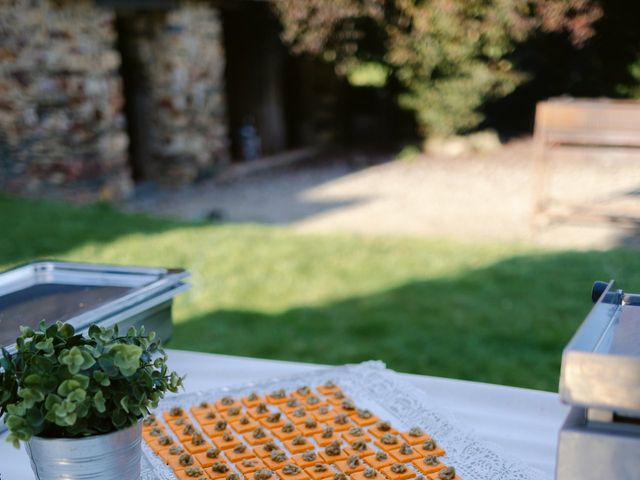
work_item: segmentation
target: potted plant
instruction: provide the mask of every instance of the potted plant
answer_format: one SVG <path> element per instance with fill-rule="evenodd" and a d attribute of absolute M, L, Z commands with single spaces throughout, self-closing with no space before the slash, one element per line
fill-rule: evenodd
<path fill-rule="evenodd" d="M 20 441 L 25 442 L 36 478 L 139 479 L 140 473 L 141 447 L 141 419 L 155 407 L 167 391 L 176 392 L 182 384 L 182 378 L 167 369 L 166 356 L 153 332 L 146 334 L 143 328 L 130 328 L 125 335 L 119 335 L 117 326 L 112 328 L 90 327 L 86 336 L 76 334 L 72 325 L 60 323 L 47 327 L 42 323 L 37 331 L 23 326 L 16 342 L 16 353 L 11 355 L 3 349 L 0 361 L 0 415 L 4 414 L 9 433 L 7 440 L 18 447 Z"/>

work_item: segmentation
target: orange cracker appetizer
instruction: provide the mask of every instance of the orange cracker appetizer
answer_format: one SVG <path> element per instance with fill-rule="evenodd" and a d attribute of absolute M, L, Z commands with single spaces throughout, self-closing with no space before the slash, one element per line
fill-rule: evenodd
<path fill-rule="evenodd" d="M 312 436 L 316 442 L 321 447 L 325 447 L 331 443 L 340 439 L 339 434 L 334 431 L 333 427 L 327 426 L 319 433 Z"/>
<path fill-rule="evenodd" d="M 288 458 L 285 452 L 281 450 L 273 450 L 268 457 L 263 458 L 263 462 L 270 468 L 273 470 L 277 470 L 287 464 Z"/>
<path fill-rule="evenodd" d="M 334 476 L 335 472 L 331 469 L 329 465 L 322 463 L 318 463 L 314 465 L 305 468 L 305 472 L 314 480 L 321 480 L 329 478 Z"/>
<path fill-rule="evenodd" d="M 309 436 L 322 432 L 322 428 L 315 419 L 311 418 L 312 417 L 307 417 L 303 423 L 298 425 L 298 427 L 304 435 Z"/>
<path fill-rule="evenodd" d="M 230 425 L 235 431 L 239 433 L 245 433 L 254 430 L 260 426 L 257 422 L 253 421 L 249 416 L 243 415 L 238 419 L 234 421 Z"/>
<path fill-rule="evenodd" d="M 269 456 L 273 451 L 282 449 L 273 441 L 269 441 L 264 444 L 260 446 L 254 448 L 254 452 L 257 456 L 261 458 L 265 458 Z"/>
<path fill-rule="evenodd" d="M 309 478 L 302 468 L 297 465 L 292 463 L 288 463 L 282 468 L 278 472 L 282 479 L 291 480 L 308 480 Z"/>
<path fill-rule="evenodd" d="M 241 462 L 236 463 L 236 467 L 240 470 L 242 474 L 246 475 L 255 471 L 266 467 L 264 463 L 260 459 L 253 457 L 255 458 L 250 458 L 239 461 Z"/>
<path fill-rule="evenodd" d="M 331 464 L 341 460 L 345 460 L 347 458 L 347 454 L 343 451 L 341 443 L 339 441 L 335 441 L 330 444 L 324 448 L 325 449 L 318 454 L 323 458 L 323 460 L 327 463 Z"/>
<path fill-rule="evenodd" d="M 406 433 L 401 433 L 402 438 L 411 445 L 415 445 L 423 443 L 431 438 L 421 428 L 417 427 L 413 427 Z"/>
<path fill-rule="evenodd" d="M 226 462 L 222 461 L 216 461 L 212 466 L 207 468 L 206 471 L 211 479 L 223 478 L 227 476 L 228 474 L 232 472 L 231 468 Z"/>
<path fill-rule="evenodd" d="M 257 406 L 260 403 L 265 401 L 265 399 L 263 398 L 255 392 L 251 392 L 248 396 L 242 398 L 241 401 L 249 408 Z"/>
<path fill-rule="evenodd" d="M 293 423 L 287 421 L 281 428 L 273 430 L 272 432 L 280 441 L 288 440 L 298 435 L 300 432 Z"/>
<path fill-rule="evenodd" d="M 342 472 L 347 474 L 351 474 L 359 471 L 364 470 L 365 465 L 358 455 L 351 455 L 345 460 L 335 462 L 336 467 Z"/>
<path fill-rule="evenodd" d="M 401 463 L 393 463 L 392 465 L 385 467 L 381 470 L 383 474 L 391 480 L 405 480 L 416 477 L 416 472 L 408 468 L 405 464 Z"/>
<path fill-rule="evenodd" d="M 221 453 L 223 452 L 219 449 L 214 447 L 212 447 L 205 451 L 195 454 L 194 456 L 198 462 L 203 468 L 207 468 L 211 466 L 222 459 Z"/>
<path fill-rule="evenodd" d="M 438 472 L 446 467 L 446 465 L 442 464 L 437 456 L 433 455 L 429 455 L 413 462 L 414 466 L 420 471 L 424 474 L 427 475 Z"/>
<path fill-rule="evenodd" d="M 352 427 L 353 425 L 350 420 L 348 415 L 342 413 L 338 413 L 333 419 L 327 422 L 328 425 L 332 427 L 339 432 L 345 431 Z"/>
<path fill-rule="evenodd" d="M 363 428 L 358 426 L 353 426 L 347 431 L 342 433 L 342 436 L 346 442 L 350 444 L 357 440 L 371 441 L 371 438 L 365 432 Z"/>
<path fill-rule="evenodd" d="M 254 446 L 263 444 L 269 442 L 273 438 L 267 434 L 269 432 L 262 427 L 258 427 L 251 432 L 246 434 L 245 434 L 244 438 L 250 445 Z"/>
<path fill-rule="evenodd" d="M 439 447 L 433 438 L 431 438 L 421 444 L 415 447 L 416 450 L 424 455 L 433 455 L 440 456 L 445 455 L 445 450 Z"/>
<path fill-rule="evenodd" d="M 457 475 L 454 467 L 448 466 L 436 473 L 431 474 L 427 477 L 431 480 L 463 480 Z"/>
<path fill-rule="evenodd" d="M 279 389 L 272 392 L 266 396 L 266 401 L 270 403 L 278 405 L 279 404 L 285 403 L 287 401 L 287 397 L 286 393 L 284 389 Z"/>
<path fill-rule="evenodd" d="M 365 457 L 365 462 L 374 468 L 379 470 L 394 463 L 394 460 L 387 452 L 381 451 L 371 455 Z"/>
<path fill-rule="evenodd" d="M 306 437 L 302 435 L 298 435 L 292 439 L 283 442 L 286 448 L 292 453 L 300 453 L 304 451 L 309 450 L 314 448 L 314 446 Z"/>
<path fill-rule="evenodd" d="M 381 421 L 373 426 L 369 427 L 369 433 L 370 433 L 377 438 L 381 438 L 385 434 L 396 434 L 399 432 L 391 426 L 390 422 L 386 421 Z"/>
<path fill-rule="evenodd" d="M 310 450 L 302 453 L 291 458 L 298 465 L 303 468 L 309 467 L 321 462 L 321 460 L 318 455 L 315 451 Z"/>
<path fill-rule="evenodd" d="M 413 447 L 407 443 L 403 443 L 398 449 L 391 450 L 389 453 L 400 462 L 409 462 L 418 459 L 422 458 L 422 455 Z"/>
<path fill-rule="evenodd" d="M 282 412 L 275 412 L 261 419 L 260 422 L 266 427 L 270 429 L 275 429 L 281 427 L 285 424 L 285 420 L 282 416 Z"/>
<path fill-rule="evenodd" d="M 368 409 L 356 409 L 355 415 L 352 415 L 351 418 L 354 422 L 360 426 L 367 426 L 375 424 L 379 421 L 377 417 Z"/>
<path fill-rule="evenodd" d="M 352 480 L 383 480 L 384 476 L 375 469 L 367 466 L 363 470 L 359 472 L 355 472 L 352 476 L 351 474 Z"/>
<path fill-rule="evenodd" d="M 231 462 L 236 463 L 244 459 L 252 458 L 255 456 L 252 450 L 242 443 L 240 443 L 229 450 L 225 450 L 225 455 Z"/>
<path fill-rule="evenodd" d="M 214 406 L 219 412 L 223 412 L 233 407 L 237 407 L 241 406 L 240 402 L 234 398 L 230 396 L 225 396 L 215 402 Z"/>
<path fill-rule="evenodd" d="M 202 468 L 198 466 L 191 466 L 180 470 L 175 470 L 174 473 L 179 480 L 209 480 L 209 478 Z"/>
<path fill-rule="evenodd" d="M 206 451 L 211 447 L 210 443 L 206 441 L 201 432 L 194 432 L 189 440 L 183 442 L 184 447 L 189 453 L 194 454 Z"/>
<path fill-rule="evenodd" d="M 327 380 L 323 385 L 316 387 L 316 390 L 320 393 L 324 395 L 330 395 L 335 393 L 339 391 L 339 387 L 331 380 Z"/>

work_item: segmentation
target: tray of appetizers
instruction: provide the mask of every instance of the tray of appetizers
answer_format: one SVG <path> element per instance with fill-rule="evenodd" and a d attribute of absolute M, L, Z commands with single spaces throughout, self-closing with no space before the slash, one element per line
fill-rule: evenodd
<path fill-rule="evenodd" d="M 481 442 L 434 401 L 378 362 L 367 362 L 359 365 L 330 368 L 287 378 L 275 378 L 265 382 L 168 397 L 143 423 L 143 457 L 142 479 L 147 480 L 499 480 L 541 480 L 545 476 L 531 467 L 504 455 L 495 447 Z"/>

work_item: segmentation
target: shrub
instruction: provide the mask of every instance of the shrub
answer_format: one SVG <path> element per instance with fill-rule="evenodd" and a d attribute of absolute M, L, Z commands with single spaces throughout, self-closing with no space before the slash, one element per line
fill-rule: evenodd
<path fill-rule="evenodd" d="M 169 373 L 166 364 L 166 356 L 153 332 L 146 334 L 143 329 L 130 328 L 126 335 L 119 337 L 117 326 L 109 329 L 91 325 L 87 337 L 76 334 L 72 325 L 59 323 L 46 328 L 43 321 L 37 331 L 21 326 L 21 334 L 16 340 L 17 351 L 13 356 L 3 349 L 0 361 L 0 414 L 6 414 L 5 422 L 10 431 L 7 440 L 17 447 L 20 441 L 27 441 L 34 435 L 45 437 L 80 437 L 111 432 L 131 426 L 156 406 L 166 391 L 176 392 L 182 384 L 182 379 L 174 372 Z"/>

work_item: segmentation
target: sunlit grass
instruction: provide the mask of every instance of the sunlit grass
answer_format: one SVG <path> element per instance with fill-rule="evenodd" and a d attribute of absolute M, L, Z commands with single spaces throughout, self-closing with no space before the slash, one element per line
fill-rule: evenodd
<path fill-rule="evenodd" d="M 250 225 L 220 225 L 185 223 L 125 214 L 104 206 L 77 209 L 57 204 L 0 198 L 0 219 L 7 227 L 0 240 L 0 265 L 6 268 L 35 257 L 52 257 L 70 260 L 189 268 L 193 289 L 178 298 L 174 310 L 176 325 L 171 347 L 221 353 L 336 364 L 378 358 L 398 370 L 555 390 L 561 350 L 588 310 L 590 281 L 616 277 L 629 291 L 640 287 L 640 259 L 635 251 L 617 250 L 606 252 L 545 252 L 519 245 L 466 243 L 398 237 L 367 237 L 347 235 L 301 235 L 285 229 Z"/>

